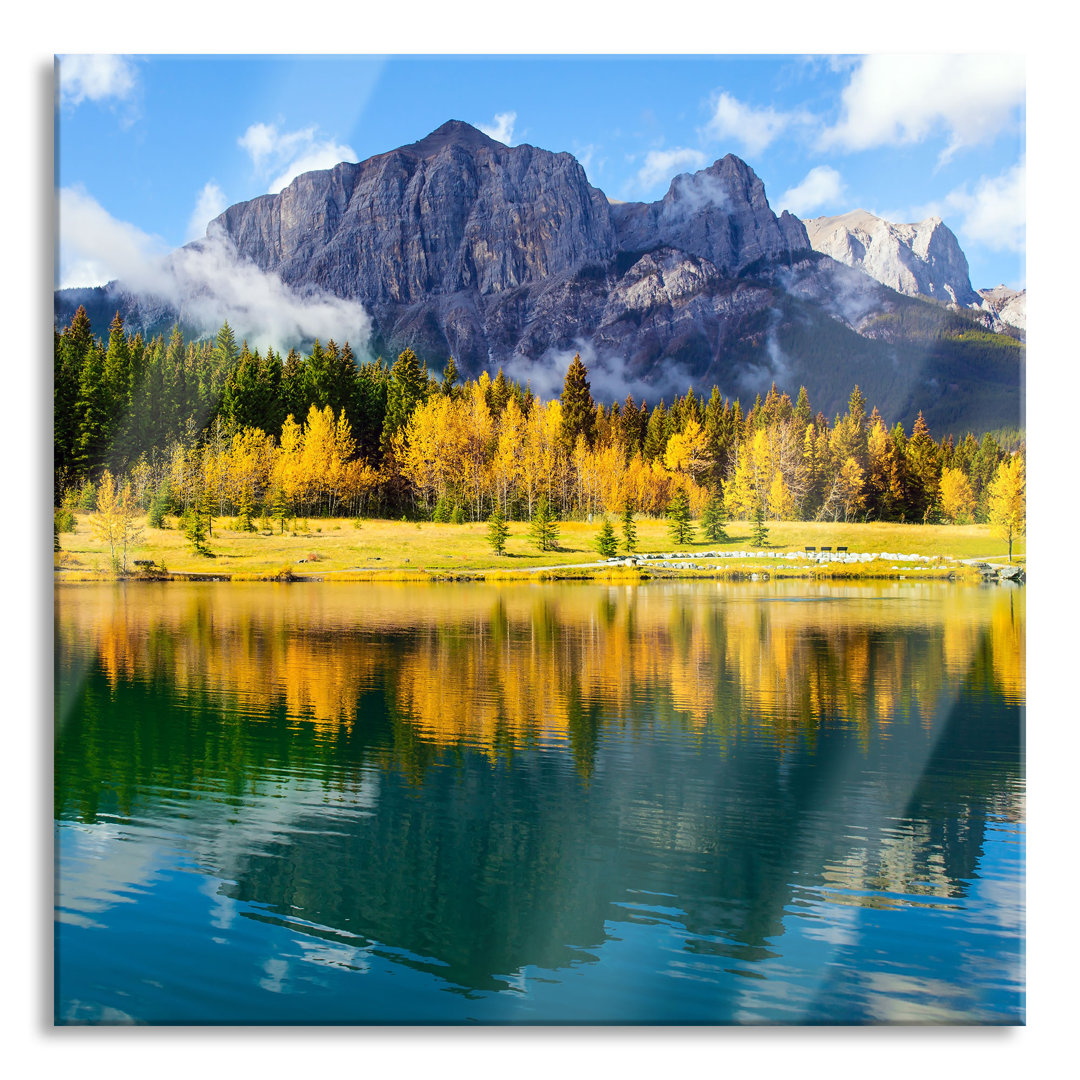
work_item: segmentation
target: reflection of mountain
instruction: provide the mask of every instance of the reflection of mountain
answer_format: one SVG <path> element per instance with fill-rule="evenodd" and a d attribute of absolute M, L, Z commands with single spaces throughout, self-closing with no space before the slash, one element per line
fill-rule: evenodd
<path fill-rule="evenodd" d="M 181 826 L 197 863 L 224 881 L 231 900 L 429 957 L 452 984 L 490 989 L 528 964 L 561 968 L 603 943 L 616 923 L 649 917 L 629 907 L 651 892 L 679 913 L 688 949 L 750 961 L 767 955 L 796 889 L 826 886 L 946 898 L 961 892 L 977 864 L 988 816 L 1017 815 L 1021 797 L 1018 697 L 1022 694 L 1022 591 L 915 589 L 906 600 L 858 589 L 839 602 L 751 602 L 751 590 L 642 589 L 629 592 L 604 588 L 308 591 L 192 590 L 187 611 L 138 603 L 111 611 L 112 590 L 63 591 L 58 620 L 58 656 L 93 653 L 86 683 L 60 690 L 76 697 L 57 744 L 57 816 L 87 820 L 119 814 Z M 318 660 L 342 698 L 320 714 Z"/>

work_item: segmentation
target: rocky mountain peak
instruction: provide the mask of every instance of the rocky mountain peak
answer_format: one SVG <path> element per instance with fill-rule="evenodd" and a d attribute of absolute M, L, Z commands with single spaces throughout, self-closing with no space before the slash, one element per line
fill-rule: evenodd
<path fill-rule="evenodd" d="M 408 152 L 425 159 L 433 158 L 449 146 L 457 146 L 467 150 L 492 149 L 504 148 L 504 144 L 498 142 L 475 127 L 465 122 L 451 119 L 420 140 L 400 148 L 400 152 Z"/>
<path fill-rule="evenodd" d="M 967 261 L 955 236 L 939 217 L 931 216 L 918 223 L 892 223 L 861 208 L 842 215 L 818 217 L 804 222 L 810 243 L 814 249 L 844 264 L 861 270 L 883 284 L 905 295 L 927 297 L 964 307 L 981 307 L 981 298 L 971 286 Z"/>

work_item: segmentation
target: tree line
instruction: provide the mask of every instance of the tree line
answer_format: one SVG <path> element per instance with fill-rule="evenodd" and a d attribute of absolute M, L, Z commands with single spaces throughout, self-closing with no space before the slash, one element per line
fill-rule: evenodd
<path fill-rule="evenodd" d="M 855 386 L 845 413 L 831 419 L 813 411 L 804 387 L 792 398 L 774 386 L 747 408 L 714 388 L 708 397 L 692 392 L 649 406 L 645 401 L 595 402 L 581 357 L 570 362 L 560 397 L 545 401 L 499 372 L 462 382 L 452 358 L 436 378 L 410 348 L 389 365 L 381 359 L 358 364 L 348 344 L 316 341 L 309 353 L 250 350 L 225 323 L 213 340 L 188 340 L 178 328 L 148 341 L 126 331 L 118 313 L 104 338 L 95 337 L 83 308 L 55 336 L 55 480 L 57 504 L 92 509 L 103 477 L 137 509 L 160 521 L 165 513 L 201 515 L 210 531 L 215 517 L 234 515 L 244 528 L 257 517 L 282 523 L 292 517 L 377 515 L 442 520 L 533 520 L 541 503 L 558 520 L 631 512 L 662 516 L 684 501 L 690 514 L 779 520 L 988 521 L 992 486 L 1001 467 L 1023 462 L 1024 449 L 1007 449 L 992 433 L 934 440 L 920 413 L 909 433 L 899 421 L 890 427 Z"/>

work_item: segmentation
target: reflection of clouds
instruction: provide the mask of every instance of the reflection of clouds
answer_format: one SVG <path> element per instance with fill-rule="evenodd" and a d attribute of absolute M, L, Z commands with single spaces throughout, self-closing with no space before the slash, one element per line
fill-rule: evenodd
<path fill-rule="evenodd" d="M 285 959 L 278 957 L 272 957 L 265 960 L 263 964 L 263 969 L 266 974 L 264 978 L 259 980 L 259 986 L 266 991 L 273 993 L 281 993 L 284 989 L 284 983 L 288 973 L 289 964 Z"/>
<path fill-rule="evenodd" d="M 102 924 L 91 917 L 119 904 L 134 903 L 137 897 L 131 894 L 147 889 L 158 876 L 164 859 L 160 843 L 155 839 L 102 821 L 91 825 L 64 826 L 59 837 L 61 872 L 57 875 L 55 903 L 57 920 L 78 926 L 100 928 Z"/>
<path fill-rule="evenodd" d="M 80 1000 L 72 1000 L 63 1014 L 63 1022 L 73 1024 L 132 1025 L 139 1022 L 128 1013 L 112 1007 L 102 1005 L 92 1002 L 84 1002 Z"/>
<path fill-rule="evenodd" d="M 972 1021 L 970 991 L 965 987 L 935 979 L 880 971 L 863 972 L 855 977 L 863 986 L 863 998 L 869 1013 L 876 1022 L 893 1024 L 950 1023 L 968 1022 Z"/>
<path fill-rule="evenodd" d="M 263 791 L 247 799 L 241 815 L 233 806 L 207 799 L 184 804 L 183 849 L 207 876 L 199 890 L 211 900 L 210 924 L 217 929 L 230 930 L 238 912 L 238 903 L 223 893 L 221 877 L 234 881 L 253 852 L 302 839 L 315 815 L 324 832 L 360 813 L 369 813 L 378 801 L 379 777 L 376 769 L 361 769 L 350 790 L 329 793 L 318 780 L 292 778 L 263 786 Z M 93 917 L 117 905 L 135 903 L 139 894 L 151 890 L 166 865 L 174 865 L 181 837 L 164 834 L 134 823 L 122 826 L 104 820 L 91 824 L 63 824 L 60 834 L 62 849 L 56 883 L 57 921 L 85 927 L 102 927 Z"/>
<path fill-rule="evenodd" d="M 217 929 L 226 930 L 231 928 L 238 914 L 238 905 L 236 901 L 221 891 L 221 882 L 214 878 L 207 878 L 200 884 L 200 891 L 211 898 L 212 906 L 210 912 L 210 924 Z M 222 942 L 226 939 L 216 938 L 216 941 Z"/>
<path fill-rule="evenodd" d="M 319 965 L 343 968 L 365 974 L 370 969 L 369 950 L 340 944 L 332 944 L 319 938 L 297 939 L 301 952 L 299 958 L 303 961 Z"/>
<path fill-rule="evenodd" d="M 808 939 L 824 942 L 836 948 L 855 945 L 858 940 L 859 908 L 850 906 L 820 905 L 815 915 L 806 917 L 801 926 L 803 936 Z"/>

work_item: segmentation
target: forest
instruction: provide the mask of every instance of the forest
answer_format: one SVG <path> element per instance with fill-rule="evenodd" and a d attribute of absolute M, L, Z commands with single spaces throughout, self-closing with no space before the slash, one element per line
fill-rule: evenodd
<path fill-rule="evenodd" d="M 804 386 L 792 397 L 775 386 L 747 406 L 714 388 L 707 397 L 691 390 L 671 401 L 596 402 L 580 356 L 571 361 L 560 397 L 546 401 L 498 372 L 462 381 L 452 357 L 439 378 L 408 348 L 391 365 L 380 359 L 358 363 L 348 343 L 315 342 L 309 353 L 250 350 L 225 323 L 214 339 L 188 340 L 178 328 L 149 340 L 127 332 L 118 313 L 103 337 L 96 337 L 83 307 L 54 334 L 54 497 L 58 508 L 93 510 L 104 485 L 159 525 L 167 514 L 201 517 L 211 531 L 215 517 L 232 516 L 241 529 L 303 517 L 375 516 L 427 520 L 533 519 L 540 505 L 564 521 L 602 514 L 666 515 L 674 504 L 740 519 L 930 522 L 986 522 L 998 469 L 1022 468 L 1025 451 L 1022 432 L 967 432 L 935 441 L 920 413 L 911 430 L 887 422 L 854 386 L 845 413 L 831 418 L 813 410 Z"/>

